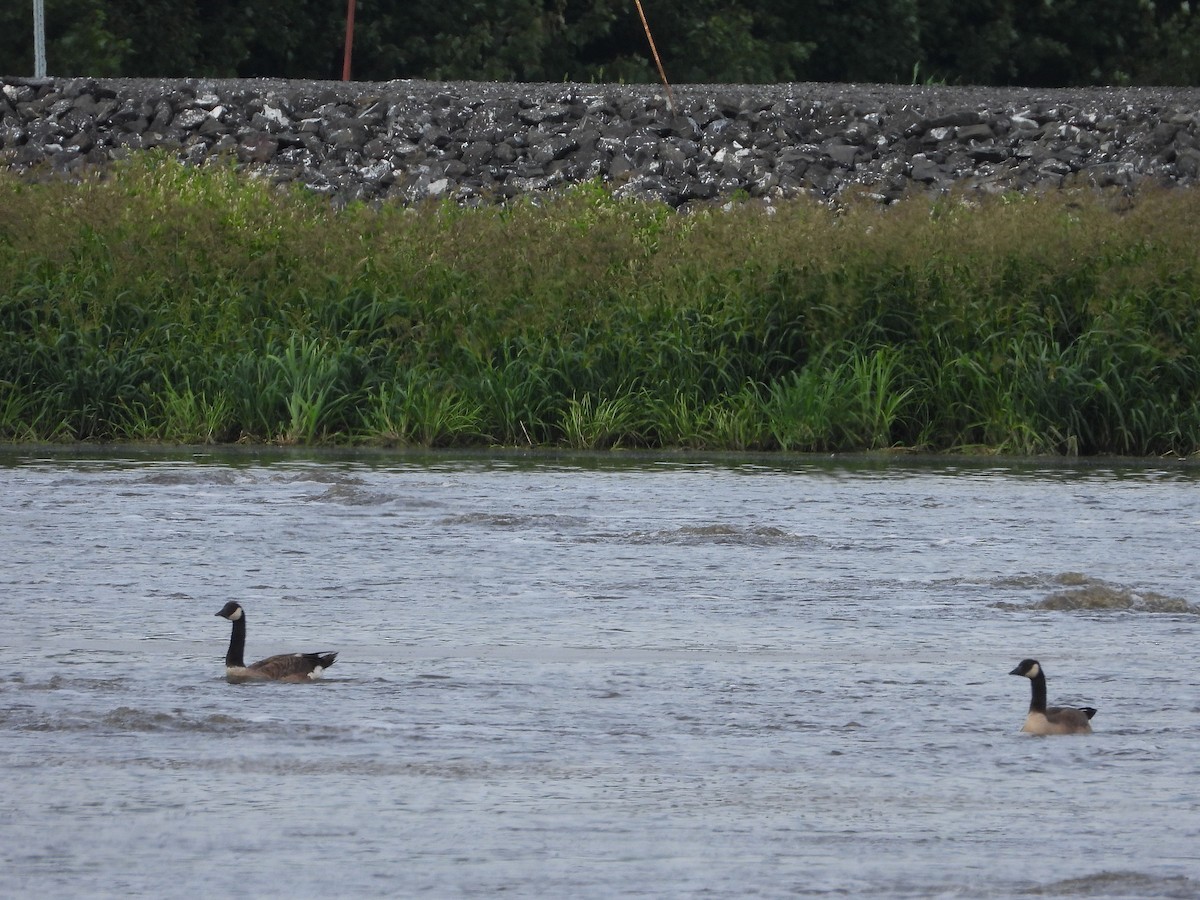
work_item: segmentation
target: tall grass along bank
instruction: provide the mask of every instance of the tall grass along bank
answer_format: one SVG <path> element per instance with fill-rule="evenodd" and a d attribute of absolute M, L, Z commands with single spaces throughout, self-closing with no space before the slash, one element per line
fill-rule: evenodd
<path fill-rule="evenodd" d="M 801 200 L 766 209 L 749 204 L 679 216 L 660 204 L 622 201 L 586 183 L 554 198 L 471 210 L 448 205 L 337 209 L 314 195 L 279 190 L 223 167 L 188 168 L 163 159 L 143 158 L 81 185 L 0 177 L 0 439 L 13 441 L 358 442 L 429 446 L 504 445 L 837 451 L 899 447 L 1015 453 L 1189 455 L 1200 449 L 1200 257 L 1195 236 L 1200 197 L 1193 189 L 1142 193 L 1133 200 L 1065 193 L 975 199 L 915 197 L 890 206 L 850 202 L 838 210 Z"/>

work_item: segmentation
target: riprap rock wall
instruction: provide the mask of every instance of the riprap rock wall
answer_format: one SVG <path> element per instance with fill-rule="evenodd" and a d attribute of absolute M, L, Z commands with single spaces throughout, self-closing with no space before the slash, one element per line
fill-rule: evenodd
<path fill-rule="evenodd" d="M 657 199 L 677 207 L 747 196 L 770 202 L 801 195 L 835 199 L 853 187 L 887 202 L 914 190 L 1023 191 L 1079 183 L 1120 190 L 1148 183 L 1191 185 L 1200 177 L 1200 90 L 1163 88 L 1047 90 L 924 86 L 793 84 L 758 86 L 680 86 L 670 102 L 661 86 L 423 82 L 352 83 L 267 80 L 133 80 L 0 78 L 0 165 L 22 172 L 74 175 L 142 150 L 159 149 L 193 165 L 224 158 L 276 182 L 295 182 L 342 200 L 394 200 L 412 204 L 432 197 L 470 204 L 495 202 L 593 179 L 604 180 L 617 194 Z"/>

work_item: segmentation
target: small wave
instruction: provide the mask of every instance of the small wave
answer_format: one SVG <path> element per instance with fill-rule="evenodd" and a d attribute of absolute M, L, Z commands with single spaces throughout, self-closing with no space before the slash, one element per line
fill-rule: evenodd
<path fill-rule="evenodd" d="M 1173 614 L 1200 615 L 1200 607 L 1183 599 L 1150 592 L 1145 593 L 1104 585 L 1094 585 L 1055 593 L 1032 605 L 1033 609 L 1072 611 L 1076 610 L 1127 611 Z"/>
<path fill-rule="evenodd" d="M 101 721 L 103 725 L 123 731 L 146 732 L 155 732 L 171 730 L 192 730 L 183 716 L 174 714 L 141 710 L 129 707 L 120 707 L 103 716 Z"/>
<path fill-rule="evenodd" d="M 327 503 L 349 506 L 381 506 L 393 501 L 394 497 L 388 494 L 364 489 L 353 483 L 339 483 L 331 486 L 318 496 L 310 498 L 310 502 Z"/>
<path fill-rule="evenodd" d="M 43 681 L 27 681 L 24 676 L 16 675 L 6 679 L 0 678 L 0 686 L 10 685 L 21 690 L 32 691 L 58 691 L 62 690 L 97 691 L 125 690 L 128 686 L 124 678 L 91 678 L 69 677 L 56 674 Z"/>
<path fill-rule="evenodd" d="M 336 485 L 360 485 L 364 483 L 364 479 L 359 475 L 348 473 L 342 470 L 316 466 L 292 470 L 277 470 L 272 472 L 269 480 L 279 484 L 302 484 L 306 483 Z"/>
<path fill-rule="evenodd" d="M 1056 582 L 1054 578 L 1048 578 L 1046 575 L 1019 575 L 1003 576 L 990 579 L 987 583 L 994 588 L 1007 590 L 1012 589 L 1025 590 L 1043 588 Z M 965 578 L 963 583 L 970 583 Z"/>
<path fill-rule="evenodd" d="M 310 758 L 289 754 L 280 757 L 247 755 L 238 760 L 238 772 L 294 777 L 344 775 L 375 777 L 415 776 L 463 782 L 491 778 L 508 767 L 494 763 L 460 759 L 432 761 L 380 758 L 339 758 L 322 755 Z M 125 765 L 135 764 L 153 769 L 172 771 L 207 770 L 222 771 L 229 766 L 228 760 L 221 757 L 214 758 L 194 757 L 183 758 L 144 756 L 125 761 Z M 422 734 L 407 734 L 401 730 L 408 740 L 423 740 Z M 526 772 L 526 763 L 521 763 L 519 771 Z M 554 777 L 553 769 L 544 776 Z M 398 734 L 393 729 L 388 736 Z"/>
<path fill-rule="evenodd" d="M 251 733 L 316 738 L 340 736 L 341 730 L 332 726 L 304 724 L 273 720 L 254 720 L 223 714 L 191 715 L 181 710 L 162 711 L 121 706 L 106 712 L 49 712 L 34 706 L 12 706 L 0 714 L 0 725 L 20 730 L 44 732 L 141 733 L 202 733 L 222 735 Z"/>
<path fill-rule="evenodd" d="M 998 603 L 999 608 L 1008 609 L 1058 611 L 1124 611 L 1184 615 L 1200 615 L 1200 606 L 1183 599 L 1149 591 L 1143 591 L 1112 584 L 1076 572 L 1067 572 L 1053 577 L 1048 584 L 1061 587 L 1031 604 Z M 1044 582 L 1020 585 L 1024 587 L 1047 586 Z"/>
<path fill-rule="evenodd" d="M 577 528 L 585 524 L 587 520 L 581 517 L 566 515 L 527 515 L 504 513 L 468 513 L 448 516 L 441 519 L 439 525 L 460 525 L 475 526 L 500 530 L 526 530 L 532 528 L 550 528 L 554 529 Z"/>
<path fill-rule="evenodd" d="M 1156 876 L 1144 873 L 1123 871 L 1106 871 L 1087 876 L 1068 879 L 1027 889 L 1026 894 L 1037 896 L 1070 897 L 1133 897 L 1156 898 L 1194 898 L 1200 895 L 1200 882 L 1184 876 Z"/>
<path fill-rule="evenodd" d="M 815 539 L 810 536 L 801 535 L 773 526 L 751 526 L 747 527 L 724 524 L 713 524 L 697 526 L 686 526 L 655 532 L 639 532 L 631 535 L 635 543 L 726 544 L 758 546 L 767 546 L 802 543 L 810 543 Z"/>
<path fill-rule="evenodd" d="M 170 487 L 179 486 L 230 486 L 252 482 L 251 476 L 233 469 L 211 467 L 200 467 L 195 469 L 175 469 L 168 471 L 151 471 L 132 480 L 132 484 Z"/>

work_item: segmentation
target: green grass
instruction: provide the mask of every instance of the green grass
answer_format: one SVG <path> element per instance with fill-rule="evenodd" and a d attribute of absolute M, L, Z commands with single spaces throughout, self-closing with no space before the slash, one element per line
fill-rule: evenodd
<path fill-rule="evenodd" d="M 892 448 L 1027 454 L 1194 454 L 1200 450 L 1200 257 L 1193 231 L 1200 216 L 1200 194 L 1189 189 L 1112 198 L 1087 190 L 985 199 L 915 197 L 885 209 L 865 200 L 834 209 L 798 200 L 769 212 L 751 204 L 681 216 L 659 205 L 617 201 L 593 184 L 547 199 L 473 211 L 446 206 L 335 209 L 319 197 L 274 188 L 223 167 L 192 169 L 151 155 L 82 184 L 0 177 L 0 441 L 96 441 L 352 443 L 438 447 L 475 445 L 843 451 Z"/>

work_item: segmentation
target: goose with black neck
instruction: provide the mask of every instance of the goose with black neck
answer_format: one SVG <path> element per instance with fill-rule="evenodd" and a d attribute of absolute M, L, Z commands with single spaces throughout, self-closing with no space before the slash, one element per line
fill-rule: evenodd
<path fill-rule="evenodd" d="M 1046 678 L 1040 663 L 1033 659 L 1024 659 L 1008 674 L 1029 678 L 1031 683 L 1031 700 L 1029 710 L 1021 731 L 1038 735 L 1084 734 L 1092 732 L 1090 721 L 1098 710 L 1090 707 L 1048 707 Z"/>
<path fill-rule="evenodd" d="M 316 680 L 327 669 L 333 665 L 338 655 L 336 651 L 325 651 L 274 655 L 247 666 L 244 661 L 244 653 L 246 634 L 246 618 L 244 609 L 237 601 L 230 601 L 215 615 L 228 619 L 232 625 L 231 639 L 226 656 L 226 680 L 232 683 L 261 681 L 302 682 Z"/>

